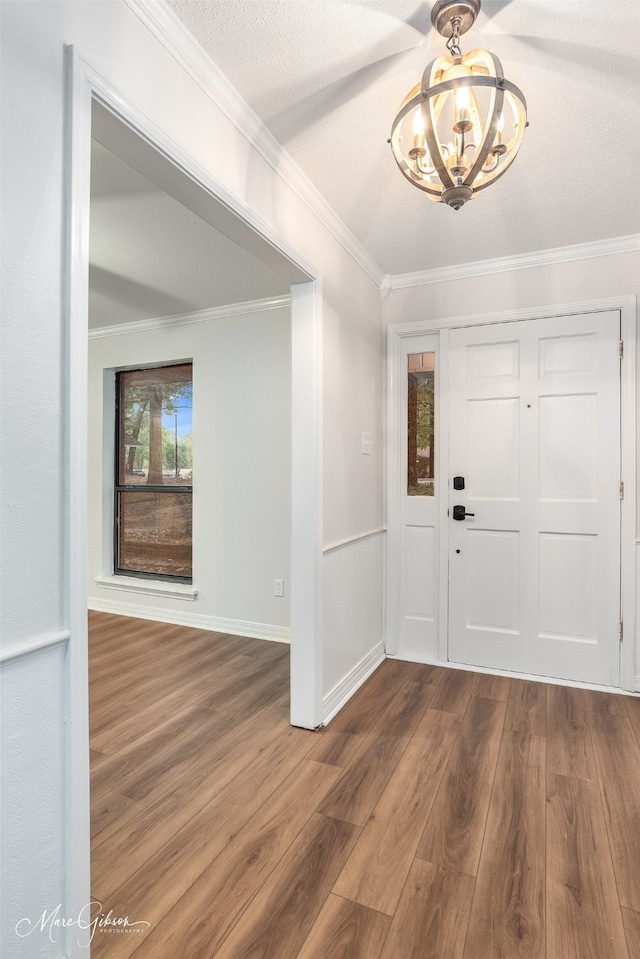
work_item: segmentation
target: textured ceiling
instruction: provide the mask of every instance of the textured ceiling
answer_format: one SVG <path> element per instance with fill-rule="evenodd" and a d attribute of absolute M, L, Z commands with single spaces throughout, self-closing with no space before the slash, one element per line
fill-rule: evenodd
<path fill-rule="evenodd" d="M 169 0 L 169 5 L 386 273 L 403 273 L 626 235 L 640 230 L 640 124 L 637 117 L 640 94 L 640 1 L 628 0 L 483 0 L 478 22 L 462 39 L 463 51 L 484 46 L 500 57 L 506 74 L 526 95 L 530 123 L 521 151 L 509 173 L 459 212 L 431 201 L 400 176 L 386 143 L 394 115 L 406 92 L 417 83 L 427 62 L 444 51 L 444 41 L 429 28 L 431 3 L 382 0 Z"/>
<path fill-rule="evenodd" d="M 212 307 L 288 293 L 288 283 L 157 186 L 97 141 L 92 140 L 89 305 L 89 326 L 93 329 L 152 318 L 192 312 Z"/>

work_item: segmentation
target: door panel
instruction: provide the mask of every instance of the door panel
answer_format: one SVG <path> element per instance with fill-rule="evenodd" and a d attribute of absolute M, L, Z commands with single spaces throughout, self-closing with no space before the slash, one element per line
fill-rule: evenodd
<path fill-rule="evenodd" d="M 468 623 L 471 628 L 514 633 L 518 629 L 519 617 L 518 573 L 519 557 L 519 536 L 518 531 L 469 529 L 467 538 L 468 560 Z"/>
<path fill-rule="evenodd" d="M 554 639 L 597 641 L 596 599 L 598 590 L 597 563 L 598 544 L 596 535 L 555 534 L 543 533 L 539 537 L 540 561 L 540 581 L 539 626 L 541 636 Z M 571 576 L 566 575 L 567 570 L 573 571 Z M 562 589 L 557 588 L 562 582 Z"/>
<path fill-rule="evenodd" d="M 430 622 L 435 620 L 434 595 L 435 571 L 435 530 L 433 526 L 421 526 L 405 525 L 407 580 L 404 606 L 405 616 L 413 618 L 419 617 Z"/>
<path fill-rule="evenodd" d="M 617 686 L 619 676 L 620 564 L 620 414 L 619 313 L 609 312 L 454 330 L 449 335 L 449 473 L 466 477 L 464 491 L 449 490 L 449 659 L 456 662 Z M 453 520 L 453 505 L 463 506 L 469 515 L 462 521 Z"/>
<path fill-rule="evenodd" d="M 471 498 L 492 499 L 514 499 L 518 497 L 519 483 L 519 405 L 516 397 L 502 398 L 491 399 L 470 399 L 467 406 L 468 430 L 468 491 Z"/>

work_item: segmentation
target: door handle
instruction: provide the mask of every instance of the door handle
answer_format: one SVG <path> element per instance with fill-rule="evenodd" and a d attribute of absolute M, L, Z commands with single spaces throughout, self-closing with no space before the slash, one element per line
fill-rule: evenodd
<path fill-rule="evenodd" d="M 453 508 L 453 519 L 458 521 L 462 521 L 468 516 L 474 517 L 476 513 L 470 512 L 466 512 L 465 505 L 454 505 Z"/>

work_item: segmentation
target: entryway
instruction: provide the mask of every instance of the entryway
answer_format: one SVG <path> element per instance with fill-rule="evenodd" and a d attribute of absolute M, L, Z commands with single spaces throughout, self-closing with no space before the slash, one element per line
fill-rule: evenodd
<path fill-rule="evenodd" d="M 388 653 L 423 663 L 445 661 L 477 667 L 607 686 L 620 686 L 621 586 L 621 311 L 602 310 L 497 323 L 486 322 L 412 335 L 408 326 L 396 334 L 392 359 L 390 421 L 390 468 Z"/>

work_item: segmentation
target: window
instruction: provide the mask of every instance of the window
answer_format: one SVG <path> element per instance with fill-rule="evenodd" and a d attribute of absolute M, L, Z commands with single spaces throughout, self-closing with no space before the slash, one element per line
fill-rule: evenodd
<path fill-rule="evenodd" d="M 408 355 L 408 397 L 407 416 L 408 438 L 407 496 L 434 496 L 434 387 L 435 353 L 429 352 Z"/>
<path fill-rule="evenodd" d="M 192 363 L 177 365 L 121 371 L 116 374 L 116 449 L 114 563 L 115 573 L 192 581 Z"/>

